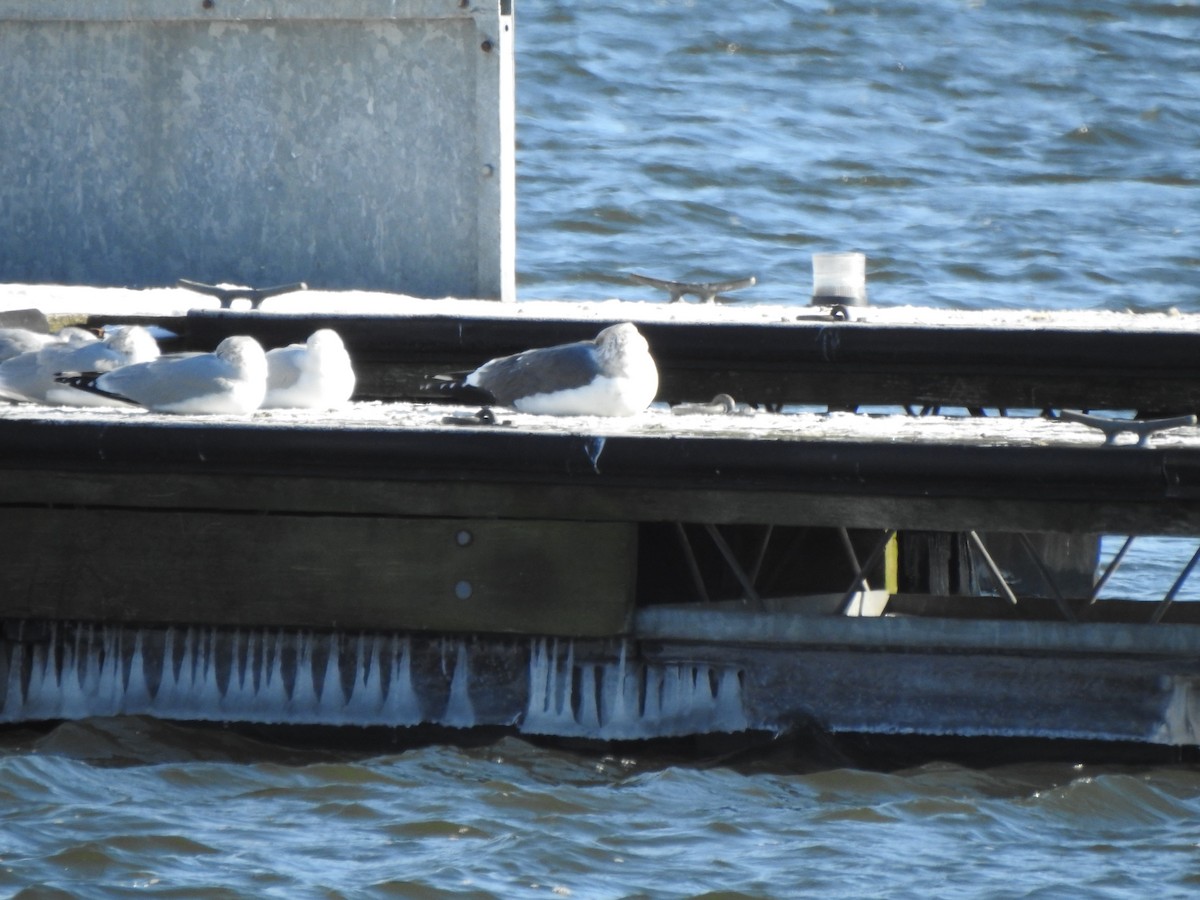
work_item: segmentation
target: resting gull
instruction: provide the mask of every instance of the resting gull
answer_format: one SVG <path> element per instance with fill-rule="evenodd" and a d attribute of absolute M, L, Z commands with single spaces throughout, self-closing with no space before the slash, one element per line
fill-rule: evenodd
<path fill-rule="evenodd" d="M 43 332 L 39 332 L 17 327 L 0 328 L 0 362 L 4 361 L 24 353 L 38 350 L 50 343 L 58 343 L 58 336 Z"/>
<path fill-rule="evenodd" d="M 66 390 L 55 381 L 55 375 L 64 371 L 110 372 L 122 366 L 156 359 L 159 355 L 158 345 L 150 333 L 140 326 L 126 326 L 111 331 L 103 340 L 98 340 L 81 329 L 66 329 L 60 338 L 36 350 L 31 350 L 0 363 L 0 395 L 14 400 L 65 405 L 113 405 L 111 400 Z"/>
<path fill-rule="evenodd" d="M 58 380 L 79 390 L 91 392 L 141 406 L 153 412 L 188 414 L 248 414 L 258 409 L 266 394 L 267 364 L 263 349 L 257 341 L 247 335 L 224 338 L 213 353 L 184 354 L 164 356 L 152 361 L 123 367 L 107 373 L 63 374 Z"/>
<path fill-rule="evenodd" d="M 655 397 L 658 387 L 658 372 L 646 341 L 632 323 L 621 323 L 604 328 L 595 339 L 531 350 L 489 361 L 465 377 L 451 383 L 481 391 L 495 403 L 529 413 L 552 415 L 630 416 L 645 410 Z"/>
<path fill-rule="evenodd" d="M 349 355 L 341 338 L 333 329 L 320 329 L 312 334 L 305 344 L 294 344 L 266 352 L 268 371 L 267 392 L 261 408 L 286 408 L 331 409 L 343 406 L 349 401 L 355 386 L 355 376 Z"/>
<path fill-rule="evenodd" d="M 0 328 L 0 363 L 27 352 L 39 350 L 49 345 L 68 344 L 75 346 L 98 341 L 99 337 L 93 332 L 83 328 L 74 326 L 67 326 L 54 334 L 17 327 Z"/>

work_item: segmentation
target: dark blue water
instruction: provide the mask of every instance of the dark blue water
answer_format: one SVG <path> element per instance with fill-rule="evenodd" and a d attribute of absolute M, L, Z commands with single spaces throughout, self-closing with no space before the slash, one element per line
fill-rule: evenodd
<path fill-rule="evenodd" d="M 1200 6 L 1187 2 L 758 2 L 738 3 L 517 0 L 519 296 L 533 298 L 655 297 L 626 279 L 630 271 L 683 279 L 756 274 L 746 300 L 806 303 L 813 252 L 852 249 L 867 253 L 872 303 L 952 306 L 1200 310 Z M 440 743 L 406 749 L 290 748 L 223 731 L 130 719 L 88 721 L 0 735 L 0 895 L 29 897 L 522 898 L 712 897 L 1077 898 L 1192 897 L 1200 890 L 1200 769 L 1191 764 L 1099 765 L 1076 760 L 967 766 L 934 758 L 887 772 L 828 756 L 774 754 L 759 760 L 667 759 L 642 748 L 607 755 L 542 748 L 509 738 L 473 748 Z M 1113 585 L 1161 596 L 1176 571 L 1153 546 Z"/>
<path fill-rule="evenodd" d="M 750 300 L 808 302 L 812 252 L 846 249 L 867 253 L 872 302 L 966 307 L 1200 309 L 1200 52 L 1200 11 L 1194 3 L 1088 2 L 762 2 L 717 6 L 679 2 L 570 3 L 533 0 L 518 7 L 519 294 L 523 297 L 654 297 L 652 290 L 627 284 L 627 272 L 690 278 L 756 274 L 760 286 L 738 295 Z"/>
<path fill-rule="evenodd" d="M 971 768 L 935 761 L 886 772 L 842 765 L 791 768 L 778 759 L 738 764 L 667 763 L 637 752 L 604 756 L 540 748 L 509 738 L 473 749 L 440 744 L 398 752 L 292 750 L 217 731 L 126 718 L 63 724 L 46 735 L 11 733 L 0 745 L 0 892 L 23 897 L 575 897 L 579 898 L 928 897 L 1191 897 L 1200 886 L 1200 774 L 1191 766 L 1122 767 L 1053 762 Z"/>

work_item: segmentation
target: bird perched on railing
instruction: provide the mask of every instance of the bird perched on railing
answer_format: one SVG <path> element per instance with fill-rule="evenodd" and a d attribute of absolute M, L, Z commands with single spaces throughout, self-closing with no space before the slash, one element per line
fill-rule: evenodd
<path fill-rule="evenodd" d="M 439 376 L 434 387 L 447 396 L 480 400 L 514 408 L 523 412 L 551 415 L 629 416 L 643 411 L 653 401 L 658 389 L 658 371 L 646 340 L 632 323 L 621 323 L 604 328 L 595 339 L 531 350 L 491 360 L 468 374 Z"/>
<path fill-rule="evenodd" d="M 223 339 L 213 353 L 193 353 L 164 356 L 152 361 L 126 366 L 107 373 L 64 371 L 56 380 L 81 392 L 96 394 L 157 412 L 187 414 L 248 414 L 258 409 L 266 395 L 267 365 L 264 351 L 256 340 L 247 336 L 233 336 Z"/>
<path fill-rule="evenodd" d="M 267 392 L 261 408 L 286 408 L 331 409 L 345 405 L 352 395 L 356 381 L 350 357 L 340 336 L 333 329 L 320 329 L 312 334 L 304 344 L 293 344 L 266 352 L 268 371 Z"/>
<path fill-rule="evenodd" d="M 154 360 L 159 356 L 159 347 L 153 336 L 142 326 L 113 327 L 102 341 L 82 329 L 64 329 L 64 336 L 35 350 L 31 350 L 0 363 L 0 395 L 14 400 L 63 405 L 112 405 L 112 400 L 63 389 L 54 377 L 61 371 L 110 372 L 126 365 Z"/>

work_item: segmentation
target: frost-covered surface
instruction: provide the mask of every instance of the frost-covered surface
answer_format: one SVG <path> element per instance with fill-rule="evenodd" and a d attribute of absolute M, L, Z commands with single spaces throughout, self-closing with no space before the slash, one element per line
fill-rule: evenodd
<path fill-rule="evenodd" d="M 985 418 L 881 416 L 795 412 L 782 415 L 674 415 L 661 404 L 632 418 L 540 417 L 497 408 L 497 417 L 509 427 L 535 433 L 556 434 L 727 437 L 801 441 L 834 440 L 903 443 L 931 442 L 982 445 L 1083 445 L 1104 443 L 1100 433 L 1083 425 L 1032 418 Z M 787 324 L 805 320 L 826 310 L 797 305 L 666 303 L 620 300 L 499 302 L 450 298 L 431 300 L 386 293 L 303 291 L 267 299 L 255 315 L 357 315 L 483 317 L 592 321 Z M 34 418 L 50 422 L 126 422 L 207 428 L 231 425 L 276 428 L 465 430 L 484 426 L 447 423 L 447 417 L 470 420 L 474 407 L 396 402 L 355 404 L 334 412 L 272 410 L 241 417 L 153 415 L 137 409 L 92 410 L 0 405 L 0 419 Z M 1200 315 L 1097 311 L 983 310 L 973 311 L 907 307 L 868 307 L 852 310 L 855 322 L 924 327 L 1076 328 L 1081 330 L 1186 332 L 1200 334 Z M 73 286 L 0 284 L 0 310 L 37 308 L 50 315 L 102 314 L 107 316 L 182 315 L 190 309 L 218 309 L 215 299 L 180 288 L 138 290 Z M 1156 447 L 1200 444 L 1200 429 L 1179 428 L 1153 436 Z M 1122 435 L 1117 444 L 1136 443 L 1131 435 Z"/>
<path fill-rule="evenodd" d="M 495 407 L 496 425 L 485 425 L 475 417 L 478 407 L 400 402 L 355 403 L 337 411 L 263 410 L 247 416 L 186 416 L 149 413 L 139 409 L 51 407 L 28 404 L 0 404 L 0 422 L 18 420 L 61 424 L 82 423 L 116 425 L 128 424 L 196 428 L 248 427 L 272 430 L 301 428 L 342 431 L 406 429 L 460 434 L 499 428 L 533 434 L 578 435 L 601 438 L 620 436 L 676 438 L 743 438 L 749 440 L 809 442 L 832 441 L 901 444 L 960 444 L 974 446 L 1099 446 L 1105 442 L 1100 432 L 1084 425 L 1029 416 L 998 417 L 936 416 L 913 417 L 899 412 L 888 414 L 827 413 L 803 411 L 779 413 L 756 412 L 748 415 L 676 414 L 660 403 L 641 414 L 625 418 L 536 416 Z M 1200 427 L 1178 427 L 1154 435 L 1150 440 L 1155 447 L 1200 447 Z M 1121 434 L 1116 450 L 1137 442 L 1132 434 Z"/>
<path fill-rule="evenodd" d="M 731 304 L 674 303 L 628 300 L 535 300 L 512 303 L 455 298 L 427 299 L 378 292 L 310 290 L 291 293 L 267 299 L 261 304 L 261 314 L 500 317 L 594 321 L 779 324 L 795 323 L 825 313 L 827 309 L 787 303 Z M 1066 311 L 1030 310 L 957 310 L 904 306 L 869 306 L 851 310 L 854 322 L 927 327 L 1075 328 L 1088 330 L 1186 331 L 1200 333 L 1200 315 L 1174 312 L 1144 313 L 1091 310 Z M 192 309 L 219 310 L 218 300 L 182 288 L 130 289 L 77 286 L 0 284 L 0 311 L 35 307 L 49 315 L 182 316 Z M 240 300 L 234 302 L 235 311 L 249 309 L 248 301 Z"/>

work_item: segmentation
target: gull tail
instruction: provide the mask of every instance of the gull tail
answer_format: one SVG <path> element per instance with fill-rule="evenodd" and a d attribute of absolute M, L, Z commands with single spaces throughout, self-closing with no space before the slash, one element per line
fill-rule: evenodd
<path fill-rule="evenodd" d="M 497 403 L 495 398 L 490 392 L 476 386 L 467 384 L 465 380 L 470 372 L 455 372 L 438 374 L 427 376 L 420 389 L 423 395 L 438 402 L 485 406 Z"/>
<path fill-rule="evenodd" d="M 55 381 L 82 391 L 98 395 L 131 405 L 138 406 L 135 402 L 120 394 L 102 389 L 96 383 L 98 378 L 105 373 L 93 372 L 60 372 L 55 374 Z"/>

